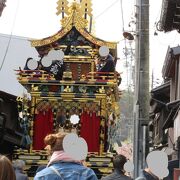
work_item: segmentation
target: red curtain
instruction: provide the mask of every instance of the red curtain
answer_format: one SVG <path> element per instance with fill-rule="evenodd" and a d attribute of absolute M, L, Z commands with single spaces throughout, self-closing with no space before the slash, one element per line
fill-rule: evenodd
<path fill-rule="evenodd" d="M 99 145 L 100 127 L 100 117 L 95 115 L 97 114 L 95 113 L 91 113 L 83 112 L 81 115 L 81 127 L 80 136 L 84 138 L 86 141 L 88 145 L 88 151 L 91 152 L 99 152 Z"/>
<path fill-rule="evenodd" d="M 39 111 L 38 114 L 36 114 L 34 122 L 34 132 L 33 145 L 33 149 L 36 150 L 40 150 L 44 149 L 45 145 L 44 144 L 44 139 L 46 135 L 52 133 L 53 129 L 53 114 L 51 109 L 46 110 L 48 111 Z"/>

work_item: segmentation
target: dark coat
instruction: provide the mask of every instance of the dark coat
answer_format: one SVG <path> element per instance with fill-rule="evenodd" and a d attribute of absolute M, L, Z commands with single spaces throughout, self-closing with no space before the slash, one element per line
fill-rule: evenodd
<path fill-rule="evenodd" d="M 112 56 L 109 54 L 106 58 L 104 66 L 99 68 L 98 72 L 114 72 L 115 70 L 115 64 Z"/>
<path fill-rule="evenodd" d="M 160 179 L 153 176 L 149 173 L 147 171 L 143 170 L 141 173 L 140 177 L 142 177 L 146 180 L 158 180 Z M 167 177 L 162 180 L 171 180 Z"/>
<path fill-rule="evenodd" d="M 28 176 L 26 174 L 22 173 L 22 171 L 18 169 L 16 169 L 15 172 L 16 176 L 16 180 L 28 180 Z"/>
<path fill-rule="evenodd" d="M 132 180 L 130 177 L 126 176 L 121 173 L 115 172 L 113 172 L 113 173 L 107 176 L 102 178 L 101 180 Z"/>

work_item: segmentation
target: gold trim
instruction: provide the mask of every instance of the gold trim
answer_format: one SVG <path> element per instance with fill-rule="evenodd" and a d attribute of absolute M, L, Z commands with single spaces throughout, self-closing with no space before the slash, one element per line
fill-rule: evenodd
<path fill-rule="evenodd" d="M 30 135 L 32 142 L 30 145 L 30 152 L 32 152 L 33 148 L 33 139 L 34 129 L 33 131 L 34 127 L 34 119 L 31 120 L 30 129 Z M 36 98 L 33 96 L 31 96 L 31 113 L 32 117 L 34 117 L 35 111 Z"/>
<path fill-rule="evenodd" d="M 58 15 L 62 13 L 64 13 L 68 15 L 69 13 L 68 8 L 69 10 L 68 4 L 70 3 L 66 0 L 58 0 L 57 3 L 57 9 L 56 7 L 57 11 L 56 15 Z"/>
<path fill-rule="evenodd" d="M 87 39 L 94 44 L 95 44 L 99 46 L 106 46 L 111 49 L 116 49 L 117 47 L 117 43 L 119 42 L 107 42 L 97 39 L 83 29 L 81 29 L 83 28 L 79 26 L 81 25 L 75 27 L 77 28 L 77 29 L 81 34 L 83 36 Z"/>
<path fill-rule="evenodd" d="M 45 38 L 40 40 L 28 40 L 31 42 L 31 46 L 34 47 L 38 47 L 47 45 L 52 43 L 58 40 L 59 39 L 60 39 L 70 31 L 72 27 L 71 26 L 70 30 L 68 26 L 67 28 L 63 29 L 54 35 L 50 37 Z"/>
<path fill-rule="evenodd" d="M 39 40 L 30 40 L 32 48 L 33 47 L 38 47 L 48 45 L 60 39 L 68 33 L 72 28 L 74 26 L 81 34 L 83 36 L 91 42 L 99 46 L 106 46 L 110 48 L 111 49 L 116 49 L 117 47 L 117 42 L 106 42 L 102 40 L 97 39 L 90 34 L 85 30 L 87 26 L 88 22 L 88 21 L 83 18 L 82 17 L 82 16 L 79 5 L 77 3 L 73 3 L 71 7 L 70 8 L 70 14 L 69 16 L 64 18 L 61 20 L 62 28 L 60 31 L 53 35 L 49 37 Z"/>
<path fill-rule="evenodd" d="M 81 3 L 81 10 L 84 16 L 86 14 L 90 16 L 91 18 L 92 16 L 92 4 L 91 0 L 83 0 Z"/>

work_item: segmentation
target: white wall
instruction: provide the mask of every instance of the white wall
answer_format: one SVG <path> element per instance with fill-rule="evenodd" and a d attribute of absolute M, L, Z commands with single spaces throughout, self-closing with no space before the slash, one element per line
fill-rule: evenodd
<path fill-rule="evenodd" d="M 0 34 L 0 69 L 4 58 L 5 57 L 5 59 L 4 64 L 0 70 L 0 90 L 3 91 L 19 96 L 22 96 L 24 89 L 22 85 L 17 81 L 16 77 L 16 73 L 14 70 L 19 68 L 20 67 L 24 67 L 27 58 L 29 57 L 38 58 L 38 54 L 35 48 L 31 47 L 30 43 L 27 38 L 15 36 L 11 36 L 3 34 Z M 8 43 L 10 39 L 10 43 L 8 48 Z M 7 50 L 7 55 L 6 52 Z M 6 54 L 6 58 L 5 55 Z"/>

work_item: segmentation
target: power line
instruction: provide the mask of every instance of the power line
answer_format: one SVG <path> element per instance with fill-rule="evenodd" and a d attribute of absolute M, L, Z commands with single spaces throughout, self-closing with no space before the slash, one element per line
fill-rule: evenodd
<path fill-rule="evenodd" d="M 119 0 L 117 0 L 114 2 L 103 11 L 98 15 L 93 19 L 95 19 L 99 18 L 101 16 L 105 13 L 107 12 L 105 11 L 107 11 L 116 4 Z"/>
<path fill-rule="evenodd" d="M 12 34 L 11 34 L 7 45 L 3 59 L 0 67 L 0 71 L 1 71 L 5 61 L 7 54 L 10 44 L 12 38 Z"/>
<path fill-rule="evenodd" d="M 19 7 L 19 1 L 21 0 L 18 0 L 17 5 L 15 12 L 15 13 L 12 26 L 11 29 L 11 31 L 7 46 L 5 52 L 5 54 L 4 54 L 2 62 L 0 67 L 0 71 L 1 71 L 5 62 L 6 58 L 10 45 L 11 40 L 12 38 L 13 30 L 15 25 L 17 14 Z"/>
<path fill-rule="evenodd" d="M 117 5 L 120 5 L 121 13 L 120 15 L 122 20 L 122 32 L 126 31 L 124 29 L 124 17 L 123 4 L 122 0 L 117 0 L 115 1 L 106 8 L 98 15 L 93 19 L 95 20 L 101 16 L 114 6 L 118 1 L 120 3 Z M 127 71 L 126 82 L 127 80 L 126 84 L 127 82 L 127 87 L 129 87 L 130 82 L 129 75 L 130 77 L 129 73 L 131 72 L 131 68 L 129 72 L 129 70 L 128 66 L 126 70 Z M 132 53 L 130 58 L 129 59 L 127 53 L 125 56 L 126 64 L 128 64 L 128 59 L 132 60 Z M 127 43 L 126 39 L 121 40 L 119 41 L 124 41 L 124 44 L 126 50 L 127 48 Z"/>
<path fill-rule="evenodd" d="M 122 0 L 120 0 L 121 12 L 122 24 L 122 30 L 124 33 L 124 16 L 123 11 Z"/>

